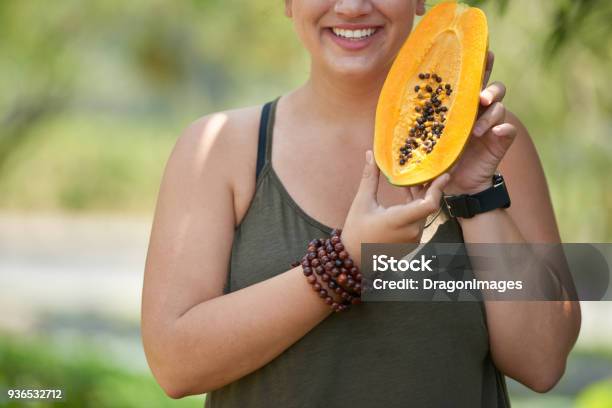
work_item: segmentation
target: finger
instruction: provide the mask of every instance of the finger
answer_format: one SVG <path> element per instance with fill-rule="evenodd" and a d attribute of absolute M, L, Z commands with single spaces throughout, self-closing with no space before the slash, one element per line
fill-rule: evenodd
<path fill-rule="evenodd" d="M 483 81 L 482 85 L 482 89 L 486 88 L 487 85 L 491 75 L 493 69 L 495 56 L 493 52 L 492 51 L 488 51 L 487 53 L 486 62 L 485 72 Z"/>
<path fill-rule="evenodd" d="M 491 132 L 493 136 L 498 138 L 502 140 L 502 144 L 506 149 L 510 146 L 516 137 L 517 133 L 517 128 L 513 125 L 509 123 L 503 123 L 496 126 L 491 129 Z"/>
<path fill-rule="evenodd" d="M 500 82 L 494 82 L 485 89 L 480 93 L 480 101 L 482 106 L 488 106 L 495 102 L 500 102 L 504 99 L 506 92 L 506 88 L 504 84 Z"/>
<path fill-rule="evenodd" d="M 413 199 L 421 198 L 423 193 L 423 189 L 422 185 L 415 185 L 417 186 L 413 186 L 409 187 L 412 195 L 412 200 L 409 201 L 411 201 L 415 200 Z"/>
<path fill-rule="evenodd" d="M 355 198 L 355 201 L 364 208 L 377 203 L 377 194 L 379 179 L 379 170 L 374 160 L 372 151 L 368 150 L 366 153 L 366 162 L 364 166 L 362 178 L 358 191 Z"/>
<path fill-rule="evenodd" d="M 398 221 L 402 223 L 411 223 L 424 218 L 438 210 L 440 205 L 440 201 L 442 197 L 444 187 L 447 185 L 450 179 L 450 174 L 445 173 L 434 180 L 428 188 L 423 198 L 417 199 L 410 203 L 403 206 Z"/>
<path fill-rule="evenodd" d="M 472 132 L 475 137 L 480 137 L 486 133 L 494 126 L 500 124 L 504 121 L 506 112 L 503 104 L 499 102 L 496 102 L 487 109 L 478 119 L 475 124 Z"/>
<path fill-rule="evenodd" d="M 406 197 L 406 202 L 411 202 L 414 198 L 414 196 L 412 192 L 411 187 L 406 187 L 402 190 L 404 190 Z"/>

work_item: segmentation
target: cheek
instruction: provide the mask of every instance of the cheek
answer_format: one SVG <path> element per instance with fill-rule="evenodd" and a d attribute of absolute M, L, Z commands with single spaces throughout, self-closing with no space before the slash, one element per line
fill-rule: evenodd
<path fill-rule="evenodd" d="M 379 9 L 381 13 L 385 15 L 389 22 L 389 33 L 388 31 L 390 46 L 397 52 L 411 32 L 413 27 L 416 8 L 416 1 L 381 1 Z"/>
<path fill-rule="evenodd" d="M 324 0 L 293 0 L 291 3 L 292 17 L 294 28 L 299 38 L 308 49 L 312 49 L 316 44 L 320 35 L 320 31 L 318 27 L 318 22 L 329 7 L 328 1 Z"/>
<path fill-rule="evenodd" d="M 411 25 L 416 13 L 416 0 L 383 0 L 379 1 L 373 1 L 378 11 L 391 23 L 395 26 L 404 26 Z"/>
<path fill-rule="evenodd" d="M 373 0 L 373 2 L 380 11 L 384 14 L 390 19 L 402 19 L 411 18 L 415 15 L 416 11 L 416 4 L 418 0 Z"/>

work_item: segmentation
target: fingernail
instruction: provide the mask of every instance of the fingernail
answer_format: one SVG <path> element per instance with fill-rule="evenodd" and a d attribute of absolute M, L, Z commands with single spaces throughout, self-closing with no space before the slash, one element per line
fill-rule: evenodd
<path fill-rule="evenodd" d="M 368 150 L 366 153 L 366 161 L 368 164 L 372 164 L 373 159 L 373 155 L 371 150 Z"/>
<path fill-rule="evenodd" d="M 484 104 L 488 105 L 491 103 L 492 97 L 491 93 L 489 91 L 485 90 L 481 92 L 481 97 L 483 100 Z"/>
<path fill-rule="evenodd" d="M 499 125 L 501 126 L 497 126 L 493 128 L 492 127 L 492 131 L 495 135 L 499 136 L 502 136 L 504 134 L 504 130 L 503 126 Z"/>
<path fill-rule="evenodd" d="M 473 130 L 473 134 L 476 136 L 480 136 L 483 134 L 484 130 L 484 126 L 480 124 L 476 124 Z"/>

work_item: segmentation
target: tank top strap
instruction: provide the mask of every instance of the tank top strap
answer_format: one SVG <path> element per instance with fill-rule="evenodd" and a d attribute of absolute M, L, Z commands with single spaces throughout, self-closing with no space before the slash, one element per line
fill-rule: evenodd
<path fill-rule="evenodd" d="M 258 180 L 263 168 L 271 162 L 272 147 L 273 139 L 273 131 L 276 107 L 279 98 L 265 104 L 262 109 L 259 128 L 257 157 L 256 168 L 256 180 Z"/>

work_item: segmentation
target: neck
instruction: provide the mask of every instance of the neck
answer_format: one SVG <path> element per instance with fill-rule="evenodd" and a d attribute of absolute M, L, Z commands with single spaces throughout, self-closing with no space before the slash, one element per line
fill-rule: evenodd
<path fill-rule="evenodd" d="M 304 100 L 308 105 L 312 113 L 320 117 L 333 119 L 336 123 L 341 122 L 353 123 L 366 122 L 373 122 L 378 98 L 386 76 L 386 71 L 369 77 L 352 77 L 330 73 L 323 68 L 312 64 L 310 78 L 300 91 Z"/>

